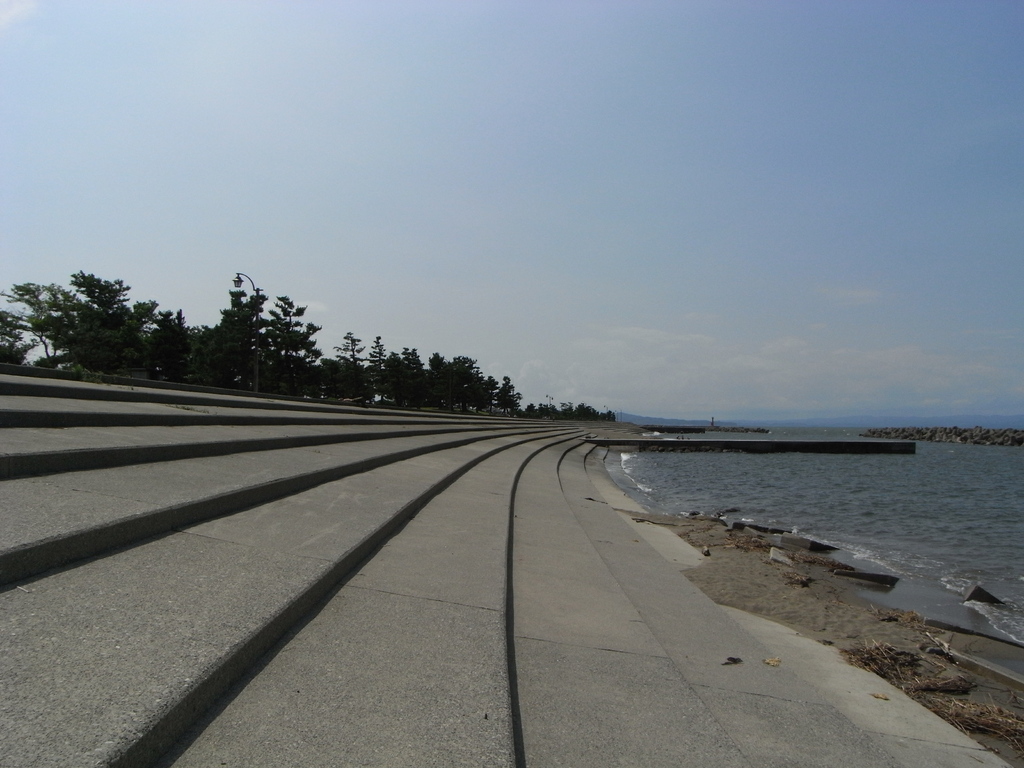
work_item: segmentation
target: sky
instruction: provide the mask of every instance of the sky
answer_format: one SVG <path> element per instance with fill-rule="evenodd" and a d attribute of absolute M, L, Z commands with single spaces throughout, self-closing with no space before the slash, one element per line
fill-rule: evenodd
<path fill-rule="evenodd" d="M 576 0 L 373 0 L 0 0 L 0 290 L 22 282 L 66 284 L 78 270 L 131 285 L 131 298 L 183 310 L 189 325 L 216 324 L 238 270 L 266 292 L 305 305 L 327 355 L 349 330 L 390 350 L 472 356 L 486 375 L 510 376 L 526 402 L 567 402 L 667 418 L 806 418 L 863 414 L 1024 414 L 1024 4 L 1018 0 Z"/>

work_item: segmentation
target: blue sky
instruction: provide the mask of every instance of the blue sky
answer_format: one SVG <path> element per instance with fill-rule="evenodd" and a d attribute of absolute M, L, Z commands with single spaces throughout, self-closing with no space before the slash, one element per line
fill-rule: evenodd
<path fill-rule="evenodd" d="M 779 418 L 884 413 L 919 415 L 1024 413 L 1024 4 L 1017 0 L 614 2 L 433 2 L 0 0 L 0 289 L 25 281 L 65 284 L 78 269 L 132 285 L 132 298 L 183 310 L 190 324 L 216 324 L 235 271 L 245 271 L 266 291 L 307 305 L 325 352 L 351 330 L 366 341 L 380 334 L 387 349 L 473 356 L 486 374 L 511 376 L 528 402 L 569 401 L 662 417 Z"/>

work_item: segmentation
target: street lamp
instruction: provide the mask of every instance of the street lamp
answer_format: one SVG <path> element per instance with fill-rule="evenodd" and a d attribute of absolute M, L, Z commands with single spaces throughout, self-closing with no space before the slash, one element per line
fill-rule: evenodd
<path fill-rule="evenodd" d="M 233 282 L 236 289 L 242 287 L 243 283 L 243 277 L 249 280 L 256 298 L 253 322 L 254 326 L 254 350 L 253 373 L 253 392 L 258 394 L 259 388 L 259 323 L 261 308 L 260 299 L 261 289 L 256 287 L 252 278 L 244 273 L 237 272 Z"/>

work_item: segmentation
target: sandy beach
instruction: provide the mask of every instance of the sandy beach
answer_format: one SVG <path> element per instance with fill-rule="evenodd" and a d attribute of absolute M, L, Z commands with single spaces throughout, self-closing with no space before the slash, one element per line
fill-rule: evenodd
<path fill-rule="evenodd" d="M 682 517 L 647 509 L 630 492 L 630 479 L 621 471 L 618 451 L 610 451 L 602 463 L 614 488 L 603 491 L 610 503 L 639 526 L 670 532 L 689 545 L 677 561 L 684 576 L 717 604 L 777 623 L 803 637 L 837 649 L 846 661 L 872 670 L 1000 756 L 1006 763 L 1024 768 L 1024 690 L 1019 675 L 1011 670 L 1014 681 L 999 677 L 996 661 L 1011 660 L 1016 666 L 1024 661 L 1024 648 L 976 634 L 976 627 L 962 633 L 930 625 L 917 610 L 896 610 L 883 605 L 884 591 L 879 592 L 879 602 L 872 603 L 862 582 L 833 575 L 832 569 L 848 567 L 828 553 L 781 546 L 780 538 L 748 528 L 736 530 L 719 518 L 702 516 Z M 771 557 L 773 547 L 790 562 L 775 562 Z M 984 732 L 987 727 L 1003 733 L 1002 737 Z M 975 666 L 970 659 L 984 662 Z M 661 537 L 649 536 L 652 543 Z"/>
<path fill-rule="evenodd" d="M 735 531 L 716 518 L 699 517 L 681 518 L 647 511 L 630 513 L 634 520 L 670 530 L 702 553 L 699 564 L 683 570 L 685 576 L 717 603 L 778 622 L 804 636 L 839 649 L 845 655 L 862 656 L 898 676 L 882 675 L 935 712 L 973 710 L 973 704 L 999 707 L 1011 718 L 1024 718 L 1024 692 L 986 674 L 968 669 L 936 651 L 958 650 L 981 655 L 1024 658 L 1024 649 L 965 633 L 953 632 L 926 625 L 918 613 L 887 609 L 864 600 L 858 583 L 831 574 L 837 563 L 825 554 L 789 549 L 782 551 L 790 563 L 771 561 L 772 537 L 750 529 Z M 1014 745 L 1003 739 L 975 731 L 969 734 L 1012 765 L 1024 767 L 1024 742 Z M 969 689 L 963 693 L 920 690 L 916 687 Z M 985 713 L 1002 717 L 997 709 Z"/>

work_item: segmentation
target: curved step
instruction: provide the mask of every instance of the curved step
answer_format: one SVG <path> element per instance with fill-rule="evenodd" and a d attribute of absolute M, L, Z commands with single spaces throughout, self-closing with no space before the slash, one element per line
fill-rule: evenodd
<path fill-rule="evenodd" d="M 429 417 L 421 414 L 398 416 L 391 416 L 372 414 L 304 415 L 269 413 L 262 411 L 253 411 L 240 414 L 233 409 L 207 409 L 203 412 L 184 410 L 164 411 L 177 406 L 153 405 L 143 403 L 120 405 L 106 411 L 98 407 L 107 404 L 89 405 L 94 409 L 87 411 L 69 405 L 67 401 L 57 400 L 53 408 L 30 408 L 33 404 L 22 400 L 15 404 L 23 407 L 13 408 L 4 403 L 0 412 L 0 428 L 58 428 L 192 426 L 206 425 L 219 426 L 298 425 L 382 425 L 407 422 L 427 424 L 436 423 L 438 419 L 449 420 L 450 415 Z M 494 417 L 466 417 L 460 420 L 465 423 L 494 424 Z M 522 424 L 526 420 L 515 420 Z M 136 410 L 129 410 L 133 404 Z"/>
<path fill-rule="evenodd" d="M 21 434 L 4 433 L 6 453 L 0 454 L 0 480 L 185 459 L 229 455 L 241 453 L 317 446 L 337 443 L 480 431 L 492 429 L 494 425 L 441 424 L 436 422 L 426 426 L 391 424 L 366 426 L 363 422 L 352 426 L 306 427 L 306 434 L 299 433 L 299 427 L 173 427 L 92 429 L 88 436 L 79 435 L 79 441 L 91 443 L 88 447 L 68 448 L 76 439 L 66 430 L 18 430 Z M 57 450 L 31 450 L 42 446 L 58 446 Z M 130 434 L 132 430 L 148 432 L 148 435 Z"/>
<path fill-rule="evenodd" d="M 514 447 L 480 463 L 427 505 L 369 561 L 287 642 L 283 642 L 256 672 L 172 750 L 160 765 L 181 768 L 222 764 L 292 766 L 326 765 L 497 766 L 512 768 L 515 760 L 505 648 L 506 570 L 510 506 L 519 471 L 532 455 L 553 442 L 548 438 Z"/>
<path fill-rule="evenodd" d="M 500 435 L 531 434 L 538 430 L 521 429 L 450 435 L 410 437 L 323 446 L 317 450 L 295 449 L 131 466 L 0 482 L 0 505 L 5 525 L 0 530 L 0 585 L 140 539 L 294 493 L 350 475 L 445 448 L 461 446 Z"/>
<path fill-rule="evenodd" d="M 504 436 L 436 451 L 328 483 L 41 577 L 0 594 L 0 635 L 4 644 L 0 711 L 8 725 L 0 750 L 0 764 L 29 765 L 43 759 L 55 765 L 147 766 L 294 624 L 400 524 L 489 457 L 520 444 L 551 439 L 548 435 Z M 473 504 L 466 511 L 472 520 L 478 508 Z"/>
<path fill-rule="evenodd" d="M 452 419 L 479 420 L 480 416 L 433 411 L 414 411 L 377 407 L 369 408 L 353 402 L 262 394 L 223 389 L 217 390 L 180 384 L 171 388 L 155 387 L 153 382 L 136 382 L 132 384 L 102 384 L 11 375 L 6 373 L 11 367 L 0 365 L 0 410 L 6 410 L 10 402 L 22 399 L 41 401 L 36 411 L 41 413 L 50 410 L 52 400 L 87 400 L 123 403 L 159 404 L 171 407 L 293 412 L 306 414 L 365 415 L 369 412 L 389 419 L 408 419 L 414 412 L 419 419 Z"/>

